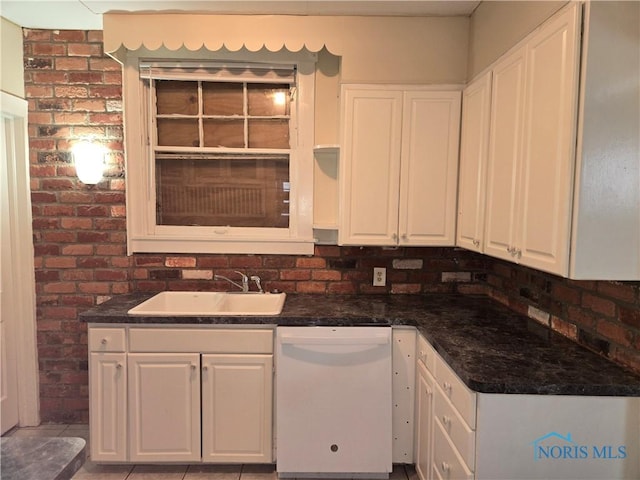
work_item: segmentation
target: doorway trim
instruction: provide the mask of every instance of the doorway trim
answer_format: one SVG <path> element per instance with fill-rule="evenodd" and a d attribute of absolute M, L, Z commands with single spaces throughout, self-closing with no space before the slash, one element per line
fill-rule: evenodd
<path fill-rule="evenodd" d="M 40 424 L 39 405 L 39 377 L 37 345 L 35 278 L 33 237 L 30 186 L 28 137 L 28 101 L 0 91 L 0 113 L 4 118 L 8 118 L 12 127 L 11 135 L 13 140 L 10 153 L 7 157 L 7 183 L 10 209 L 14 214 L 9 217 L 11 249 L 12 254 L 10 259 L 3 259 L 2 268 L 8 268 L 12 278 L 10 296 L 12 300 L 11 318 L 20 320 L 13 322 L 12 329 L 15 334 L 18 384 L 18 413 L 20 426 L 35 426 Z"/>

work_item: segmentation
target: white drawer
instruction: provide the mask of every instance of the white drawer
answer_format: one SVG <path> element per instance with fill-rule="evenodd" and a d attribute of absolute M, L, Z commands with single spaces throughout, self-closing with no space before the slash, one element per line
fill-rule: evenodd
<path fill-rule="evenodd" d="M 422 362 L 433 375 L 435 375 L 435 359 L 437 355 L 435 350 L 423 336 L 420 333 L 417 337 L 417 359 Z"/>
<path fill-rule="evenodd" d="M 90 352 L 126 352 L 125 327 L 115 327 L 111 328 L 107 327 L 88 327 L 88 348 Z"/>
<path fill-rule="evenodd" d="M 474 475 L 466 466 L 464 462 L 457 452 L 444 431 L 439 419 L 435 417 L 434 426 L 434 441 L 433 464 L 433 470 L 437 472 L 439 477 L 445 480 L 472 480 Z"/>
<path fill-rule="evenodd" d="M 146 328 L 130 327 L 129 332 L 129 352 L 164 352 L 168 353 L 185 352 L 212 353 L 240 353 L 273 354 L 273 329 L 214 329 L 192 328 Z"/>
<path fill-rule="evenodd" d="M 444 394 L 451 402 L 471 429 L 475 430 L 476 422 L 476 393 L 469 389 L 464 384 L 444 361 L 440 356 L 436 356 L 436 376 L 437 383 L 444 393 Z"/>
<path fill-rule="evenodd" d="M 460 454 L 460 455 L 470 470 L 474 471 L 475 455 L 475 432 L 469 427 L 449 401 L 444 395 L 444 393 L 439 386 L 435 388 L 434 407 L 434 414 L 440 421 L 444 430 Z"/>

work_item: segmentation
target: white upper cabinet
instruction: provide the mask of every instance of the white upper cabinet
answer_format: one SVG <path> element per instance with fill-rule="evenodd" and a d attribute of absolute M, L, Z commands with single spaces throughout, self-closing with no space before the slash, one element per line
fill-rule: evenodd
<path fill-rule="evenodd" d="M 455 241 L 455 216 L 460 107 L 460 92 L 377 86 L 343 85 L 343 145 L 340 166 L 340 206 L 339 243 L 345 245 L 453 245 Z"/>
<path fill-rule="evenodd" d="M 481 76 L 465 91 L 459 193 L 458 245 L 569 278 L 600 280 L 639 280 L 640 274 L 640 82 L 640 5 L 636 2 L 588 2 L 583 5 L 575 3 L 563 9 L 492 66 L 491 105 L 489 133 L 480 132 L 479 108 L 469 96 L 487 80 Z M 473 219 L 482 215 L 474 210 L 474 199 L 478 199 L 477 209 L 481 210 L 483 193 L 475 188 L 476 174 L 482 170 L 483 142 L 474 134 L 489 139 L 487 166 L 484 238 L 476 236 Z"/>
<path fill-rule="evenodd" d="M 344 244 L 371 245 L 394 245 L 397 241 L 397 215 L 399 200 L 398 194 L 400 166 L 402 114 L 402 91 L 377 90 L 343 87 L 344 116 L 344 145 L 342 158 L 340 164 L 340 208 L 339 243 Z"/>
<path fill-rule="evenodd" d="M 501 258 L 513 260 L 517 214 L 517 208 L 519 185 L 519 167 L 521 163 L 522 135 L 523 130 L 524 110 L 525 47 L 517 50 L 499 61 L 493 70 L 493 77 L 487 183 L 486 217 L 485 232 L 485 253 Z"/>
<path fill-rule="evenodd" d="M 559 274 L 566 272 L 568 265 L 575 150 L 576 118 L 578 93 L 581 9 L 573 7 L 544 26 L 527 44 L 526 98 L 521 173 L 519 192 L 520 199 L 517 236 L 517 255 L 522 257 L 521 262 L 538 269 Z"/>
<path fill-rule="evenodd" d="M 400 205 L 398 227 L 399 243 L 403 245 L 455 245 L 455 214 L 461 102 L 460 91 L 428 92 L 404 92 L 400 189 Z"/>
<path fill-rule="evenodd" d="M 522 46 L 498 62 L 493 70 L 493 78 L 488 177 L 486 240 L 485 253 L 518 262 L 537 269 L 562 275 L 568 269 L 571 208 L 578 84 L 579 25 L 580 9 L 573 7 L 547 23 Z"/>
<path fill-rule="evenodd" d="M 462 111 L 460 153 L 458 204 L 457 245 L 471 250 L 482 251 L 484 247 L 484 227 L 486 180 L 486 170 L 488 150 L 491 94 L 491 72 L 487 72 L 465 88 L 462 98 Z"/>

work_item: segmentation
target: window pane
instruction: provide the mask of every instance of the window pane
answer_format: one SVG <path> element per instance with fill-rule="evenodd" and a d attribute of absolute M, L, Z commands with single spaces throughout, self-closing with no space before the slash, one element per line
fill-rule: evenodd
<path fill-rule="evenodd" d="M 262 159 L 236 157 L 232 158 L 185 160 L 186 159 L 156 159 L 157 197 L 157 224 L 185 226 L 191 225 L 216 226 L 289 228 L 289 160 L 287 155 Z"/>
<path fill-rule="evenodd" d="M 287 119 L 249 119 L 248 128 L 249 148 L 279 148 L 286 149 L 290 148 L 289 139 L 289 123 Z"/>
<path fill-rule="evenodd" d="M 272 84 L 248 84 L 248 114 L 251 116 L 276 116 L 289 115 L 289 86 L 275 86 Z"/>
<path fill-rule="evenodd" d="M 226 116 L 233 115 L 243 115 L 243 85 L 235 83 L 221 83 L 203 82 L 202 86 L 203 102 L 203 111 L 204 115 L 222 115 Z"/>
<path fill-rule="evenodd" d="M 204 146 L 209 147 L 217 147 L 240 148 L 244 148 L 244 120 L 218 119 L 206 119 L 203 121 L 204 139 Z"/>
<path fill-rule="evenodd" d="M 156 80 L 155 84 L 156 90 L 157 114 L 161 115 L 166 114 L 198 115 L 198 86 L 197 82 L 164 80 Z"/>
<path fill-rule="evenodd" d="M 157 121 L 158 132 L 157 144 L 161 146 L 174 146 L 199 147 L 199 132 L 197 119 L 180 119 L 158 118 Z"/>

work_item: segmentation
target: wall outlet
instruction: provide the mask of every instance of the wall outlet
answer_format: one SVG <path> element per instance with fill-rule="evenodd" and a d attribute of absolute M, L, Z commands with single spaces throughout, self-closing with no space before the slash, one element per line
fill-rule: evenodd
<path fill-rule="evenodd" d="M 385 286 L 386 284 L 386 268 L 382 267 L 374 267 L 373 272 L 373 286 Z"/>

